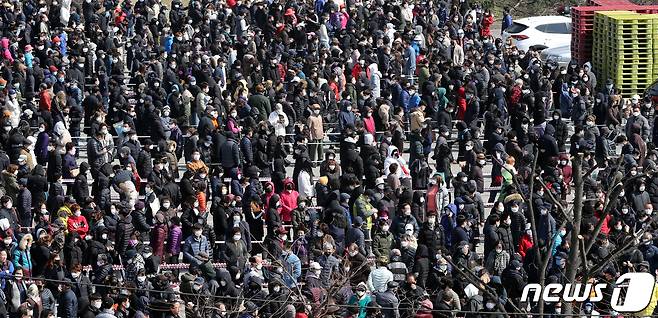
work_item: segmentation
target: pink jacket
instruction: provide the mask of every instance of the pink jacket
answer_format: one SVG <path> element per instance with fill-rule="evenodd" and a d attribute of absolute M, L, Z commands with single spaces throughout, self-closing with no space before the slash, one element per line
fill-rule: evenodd
<path fill-rule="evenodd" d="M 292 222 L 292 211 L 297 208 L 297 202 L 299 194 L 295 189 L 294 183 L 291 178 L 287 178 L 284 181 L 284 190 L 279 194 L 280 198 L 281 206 L 281 218 L 283 222 Z M 292 190 L 287 190 L 288 185 L 292 185 Z"/>
<path fill-rule="evenodd" d="M 2 55 L 3 59 L 9 60 L 11 62 L 15 61 L 14 60 L 9 49 L 9 39 L 5 38 L 0 39 L 0 43 L 2 47 Z"/>

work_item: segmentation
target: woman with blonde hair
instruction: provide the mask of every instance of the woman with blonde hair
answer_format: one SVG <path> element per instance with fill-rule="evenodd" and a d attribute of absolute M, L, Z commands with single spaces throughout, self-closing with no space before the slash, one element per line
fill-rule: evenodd
<path fill-rule="evenodd" d="M 40 317 L 40 314 L 42 310 L 42 303 L 39 290 L 36 284 L 33 283 L 28 286 L 27 293 L 26 292 L 27 297 L 26 301 L 31 307 L 34 314 L 33 317 Z"/>

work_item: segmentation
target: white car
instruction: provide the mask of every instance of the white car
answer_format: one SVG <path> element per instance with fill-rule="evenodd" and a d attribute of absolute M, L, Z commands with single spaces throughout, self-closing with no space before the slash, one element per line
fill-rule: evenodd
<path fill-rule="evenodd" d="M 527 52 L 529 48 L 534 46 L 538 47 L 551 48 L 570 45 L 571 41 L 571 18 L 563 16 L 537 16 L 515 20 L 512 25 L 503 32 L 503 40 L 505 41 L 510 37 L 515 40 L 515 44 L 518 49 Z"/>
<path fill-rule="evenodd" d="M 549 48 L 542 50 L 540 54 L 540 58 L 543 62 L 547 62 L 549 60 L 555 61 L 560 66 L 566 67 L 570 62 L 571 60 L 571 48 L 570 44 L 565 46 L 561 46 L 557 47 Z"/>

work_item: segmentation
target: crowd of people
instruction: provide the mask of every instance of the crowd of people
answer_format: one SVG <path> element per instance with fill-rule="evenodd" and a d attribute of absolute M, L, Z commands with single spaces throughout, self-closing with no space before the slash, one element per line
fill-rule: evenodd
<path fill-rule="evenodd" d="M 658 189 L 655 112 L 651 98 L 618 95 L 615 81 L 597 77 L 592 65 L 540 60 L 537 50 L 523 51 L 491 29 L 513 25 L 509 9 L 498 17 L 475 1 L 413 0 L 325 0 L 305 1 L 195 0 L 167 3 L 156 0 L 2 0 L 0 7 L 0 127 L 0 318 L 255 317 L 496 317 L 527 312 L 559 317 L 567 305 L 580 316 L 615 315 L 609 302 L 521 302 L 521 294 L 527 283 L 569 283 L 568 267 L 578 268 L 576 278 L 608 282 L 611 291 L 617 276 L 632 271 L 657 273 L 658 255 L 656 244 Z M 572 258 L 573 242 L 583 242 L 582 257 Z M 579 177 L 583 179 L 582 199 L 574 199 Z M 641 315 L 651 316 L 655 301 Z"/>

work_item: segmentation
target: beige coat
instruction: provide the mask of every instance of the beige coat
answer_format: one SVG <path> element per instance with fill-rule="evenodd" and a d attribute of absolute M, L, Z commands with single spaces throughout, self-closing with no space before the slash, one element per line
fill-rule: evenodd
<path fill-rule="evenodd" d="M 411 131 L 420 131 L 423 127 L 425 120 L 423 112 L 419 109 L 421 108 L 419 106 L 415 111 L 411 113 L 410 120 L 410 125 Z"/>
<path fill-rule="evenodd" d="M 307 125 L 309 129 L 310 133 L 310 138 L 313 140 L 323 140 L 324 138 L 324 134 L 323 121 L 321 116 L 319 115 L 311 115 L 308 120 Z"/>

